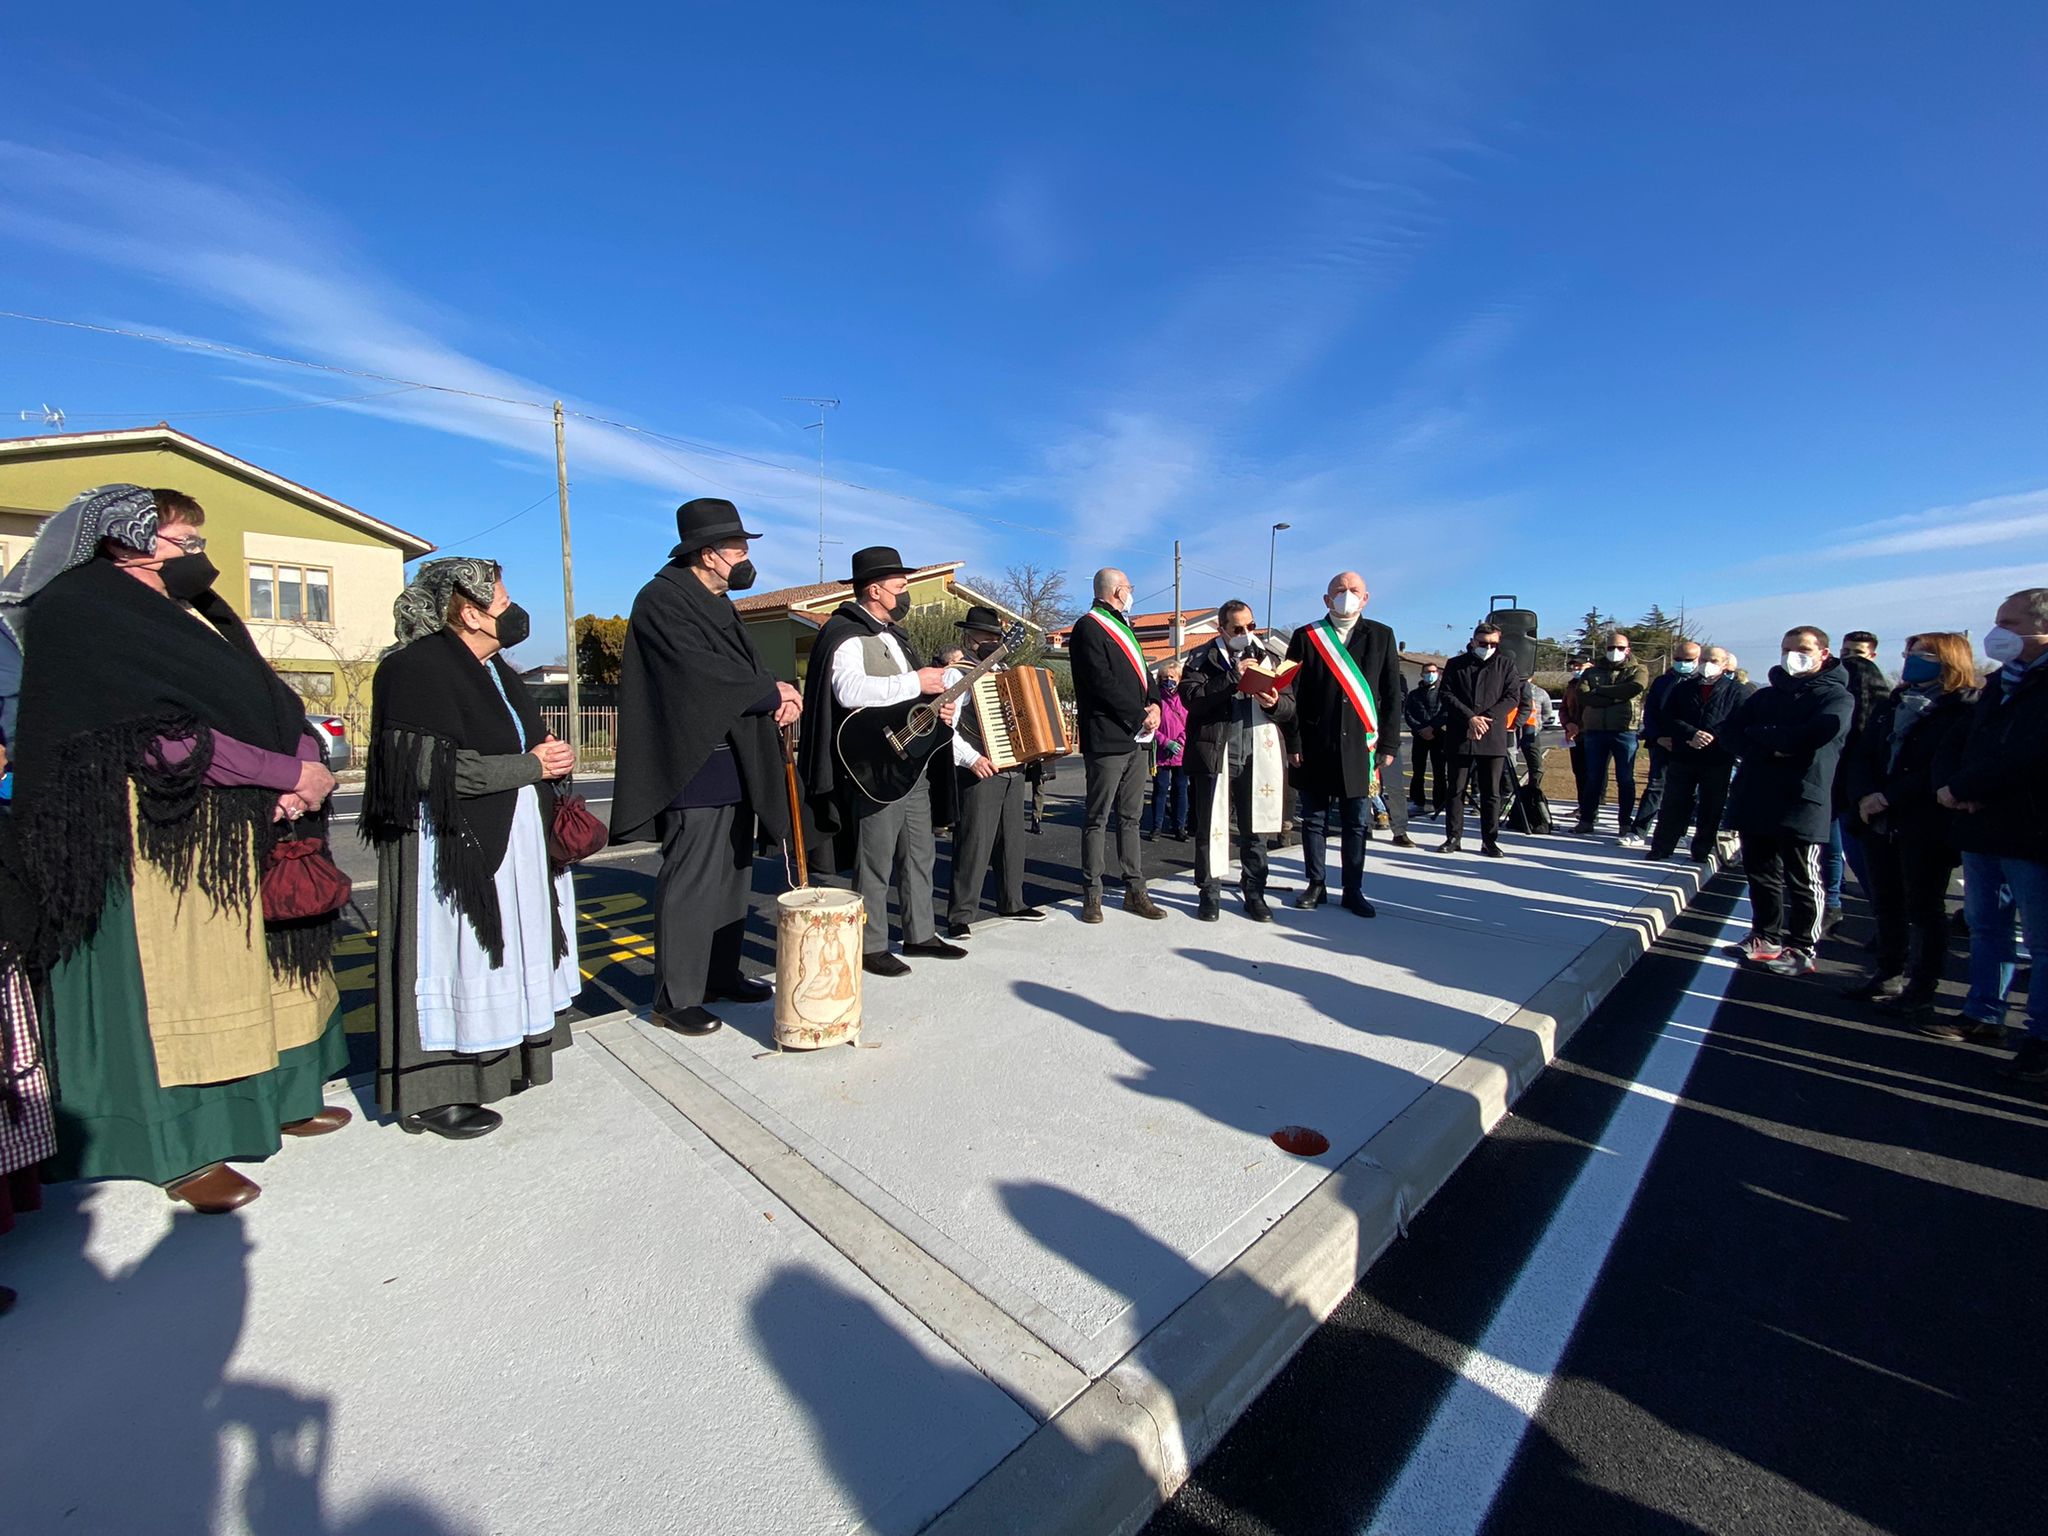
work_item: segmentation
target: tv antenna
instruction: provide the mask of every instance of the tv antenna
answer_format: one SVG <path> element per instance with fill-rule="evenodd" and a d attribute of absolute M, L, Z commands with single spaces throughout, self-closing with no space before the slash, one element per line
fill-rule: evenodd
<path fill-rule="evenodd" d="M 23 409 L 18 414 L 18 419 L 25 422 L 33 420 L 49 426 L 61 427 L 66 419 L 61 409 L 55 409 L 44 403 L 39 409 Z"/>
<path fill-rule="evenodd" d="M 822 584 L 825 580 L 825 547 L 829 541 L 826 536 L 826 413 L 841 406 L 838 398 L 793 396 L 783 398 L 792 403 L 803 403 L 816 407 L 819 412 L 819 420 L 806 424 L 804 430 L 816 430 L 819 434 L 819 482 L 818 580 Z"/>

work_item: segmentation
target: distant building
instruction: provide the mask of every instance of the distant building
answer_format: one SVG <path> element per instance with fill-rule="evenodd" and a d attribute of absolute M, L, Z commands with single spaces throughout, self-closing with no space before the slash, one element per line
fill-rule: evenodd
<path fill-rule="evenodd" d="M 850 580 L 792 587 L 737 596 L 734 603 L 768 670 L 783 679 L 801 680 L 806 673 L 811 647 L 819 630 L 835 610 L 853 596 Z M 1022 618 L 993 597 L 964 586 L 955 577 L 965 562 L 953 561 L 919 568 L 907 577 L 913 612 L 933 607 L 954 608 L 962 604 L 985 604 L 1014 619 Z"/>
<path fill-rule="evenodd" d="M 1131 615 L 1129 622 L 1148 660 L 1156 663 L 1174 654 L 1173 609 L 1159 612 Z M 1214 607 L 1181 610 L 1182 640 L 1180 652 L 1185 654 L 1214 639 L 1219 631 Z M 1055 650 L 1065 652 L 1074 626 L 1069 624 L 1047 633 L 1047 644 Z"/>
<path fill-rule="evenodd" d="M 162 424 L 150 427 L 0 440 L 0 571 L 22 558 L 44 520 L 91 486 L 121 482 L 183 490 L 205 506 L 207 554 L 221 573 L 217 589 L 247 621 L 259 648 L 315 714 L 367 709 L 367 674 L 393 637 L 392 607 L 405 583 L 404 564 L 433 552 L 433 543 Z"/>
<path fill-rule="evenodd" d="M 1434 653 L 1401 650 L 1398 654 L 1402 676 L 1406 685 L 1411 688 L 1418 686 L 1425 665 L 1443 668 L 1448 658 Z"/>

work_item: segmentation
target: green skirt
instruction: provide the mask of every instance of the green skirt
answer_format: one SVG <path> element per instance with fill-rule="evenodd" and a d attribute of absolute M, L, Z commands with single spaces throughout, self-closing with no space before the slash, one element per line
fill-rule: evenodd
<path fill-rule="evenodd" d="M 344 1070 L 348 1055 L 339 1008 L 317 1041 L 281 1052 L 275 1069 L 221 1083 L 162 1087 L 157 1078 L 129 890 L 120 886 L 111 897 L 94 940 L 57 967 L 50 978 L 48 1028 L 56 1077 L 57 1156 L 43 1168 L 46 1180 L 121 1178 L 164 1184 L 217 1161 L 258 1161 L 280 1150 L 280 1125 L 309 1117 L 323 1108 L 323 1084 Z"/>

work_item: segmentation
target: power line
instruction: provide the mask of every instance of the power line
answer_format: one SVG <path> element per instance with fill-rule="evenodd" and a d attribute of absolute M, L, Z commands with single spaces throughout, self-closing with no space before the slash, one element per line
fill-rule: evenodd
<path fill-rule="evenodd" d="M 557 491 L 551 487 L 547 492 L 519 512 L 473 534 L 440 546 L 441 553 L 458 549 L 514 522 L 556 497 Z"/>
<path fill-rule="evenodd" d="M 355 396 L 315 399 L 263 407 L 233 408 L 209 408 L 175 411 L 157 410 L 138 412 L 68 412 L 67 419 L 135 420 L 139 416 L 154 416 L 163 420 L 255 416 L 363 402 L 416 392 L 425 386 L 407 384 L 393 388 Z"/>

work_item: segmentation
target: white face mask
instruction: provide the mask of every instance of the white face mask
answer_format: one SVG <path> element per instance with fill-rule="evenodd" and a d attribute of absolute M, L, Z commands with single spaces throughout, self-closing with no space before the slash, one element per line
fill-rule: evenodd
<path fill-rule="evenodd" d="M 1496 653 L 1497 647 L 1473 643 L 1469 648 L 1470 654 L 1482 661 L 1489 661 Z"/>
<path fill-rule="evenodd" d="M 1983 645 L 1985 655 L 1992 661 L 2002 665 L 2018 660 L 2025 649 L 2025 637 L 2002 626 L 1995 625 L 1986 632 Z"/>
<path fill-rule="evenodd" d="M 1435 672 L 1428 672 L 1423 674 L 1422 680 L 1425 685 L 1434 686 L 1439 682 L 1440 678 L 1439 674 Z"/>
<path fill-rule="evenodd" d="M 1718 662 L 1708 661 L 1703 664 L 1702 675 L 1709 680 L 1719 677 L 1725 670 L 1725 664 Z"/>
<path fill-rule="evenodd" d="M 1363 606 L 1363 601 L 1358 594 L 1348 589 L 1344 589 L 1329 597 L 1328 602 L 1331 613 L 1337 618 L 1348 618 L 1357 614 Z"/>
<path fill-rule="evenodd" d="M 1673 669 L 1679 676 L 1692 676 L 1698 669 L 1697 661 L 1679 660 L 1673 663 Z"/>
<path fill-rule="evenodd" d="M 1818 669 L 1822 658 L 1804 651 L 1786 651 L 1783 656 L 1783 665 L 1786 672 L 1794 676 L 1804 676 Z"/>
<path fill-rule="evenodd" d="M 1247 650 L 1250 646 L 1252 638 L 1249 634 L 1233 634 L 1226 637 L 1226 644 L 1233 653 L 1241 653 Z"/>
<path fill-rule="evenodd" d="M 1620 663 L 1626 660 L 1628 654 L 1626 650 L 1618 648 L 1610 648 L 1606 654 L 1610 663 Z"/>

